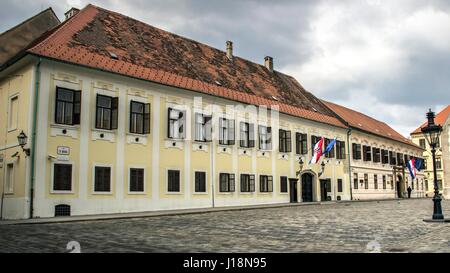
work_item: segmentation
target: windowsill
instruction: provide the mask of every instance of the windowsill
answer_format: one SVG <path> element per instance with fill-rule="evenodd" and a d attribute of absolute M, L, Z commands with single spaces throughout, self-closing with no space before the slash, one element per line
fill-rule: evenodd
<path fill-rule="evenodd" d="M 128 192 L 128 195 L 132 195 L 139 196 L 147 195 L 148 194 L 144 191 L 142 192 Z"/>
<path fill-rule="evenodd" d="M 14 194 L 14 192 L 5 192 L 4 195 L 9 196 L 15 195 Z"/>
<path fill-rule="evenodd" d="M 65 195 L 74 194 L 74 191 L 57 191 L 53 190 L 49 193 L 54 194 L 61 194 Z"/>
<path fill-rule="evenodd" d="M 133 133 L 127 132 L 126 134 L 129 136 L 142 137 L 146 137 L 150 135 L 151 134 L 143 134 Z"/>
<path fill-rule="evenodd" d="M 244 195 L 252 195 L 256 192 L 239 192 L 239 194 Z"/>
<path fill-rule="evenodd" d="M 112 130 L 107 129 L 103 129 L 95 128 L 96 127 L 92 128 L 92 131 L 102 132 L 107 133 L 111 133 L 115 134 L 117 130 L 118 129 L 110 129 Z"/>
<path fill-rule="evenodd" d="M 236 192 L 219 192 L 216 194 L 221 195 L 232 195 Z"/>
<path fill-rule="evenodd" d="M 111 192 L 94 192 L 91 194 L 96 195 L 104 195 L 105 196 L 114 194 Z"/>
<path fill-rule="evenodd" d="M 186 140 L 183 138 L 165 138 L 165 141 L 174 142 L 183 142 Z"/>
<path fill-rule="evenodd" d="M 207 192 L 194 192 L 193 195 L 209 195 L 209 193 Z"/>
<path fill-rule="evenodd" d="M 184 195 L 184 193 L 182 192 L 166 192 L 166 195 Z"/>
<path fill-rule="evenodd" d="M 7 132 L 10 133 L 15 131 L 19 129 L 15 128 L 9 128 Z"/>
<path fill-rule="evenodd" d="M 280 192 L 280 195 L 289 195 L 289 193 L 285 192 Z"/>
<path fill-rule="evenodd" d="M 259 194 L 266 195 L 271 195 L 274 193 L 272 192 L 259 192 Z"/>
<path fill-rule="evenodd" d="M 61 128 L 74 130 L 78 130 L 80 127 L 80 125 L 71 125 L 61 124 L 53 123 L 49 125 L 51 126 L 49 127 L 54 128 Z"/>

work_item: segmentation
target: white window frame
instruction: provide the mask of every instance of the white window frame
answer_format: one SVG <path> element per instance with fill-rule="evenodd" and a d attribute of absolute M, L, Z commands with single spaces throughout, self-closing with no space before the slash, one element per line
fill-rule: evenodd
<path fill-rule="evenodd" d="M 213 126 L 213 114 L 209 115 L 201 112 L 194 112 L 194 125 L 193 123 L 194 129 L 194 141 L 196 142 L 207 143 L 212 142 Z M 210 131 L 211 129 L 210 136 L 211 140 L 207 138 L 207 131 L 208 127 L 207 124 L 208 124 L 205 120 L 205 118 L 210 118 Z M 196 118 L 200 118 L 203 119 L 199 122 Z M 198 128 L 197 125 L 201 125 Z M 198 132 L 197 129 L 201 129 Z"/>
<path fill-rule="evenodd" d="M 181 169 L 176 167 L 172 168 L 168 167 L 170 168 L 166 168 L 165 174 L 166 178 L 165 180 L 166 182 L 165 188 L 167 196 L 168 195 L 184 195 L 182 179 L 183 177 L 183 173 Z M 180 182 L 180 188 L 178 192 L 173 192 L 169 191 L 168 187 L 169 185 L 169 177 L 168 172 L 170 171 L 179 171 L 180 175 L 180 179 L 179 184 Z"/>
<path fill-rule="evenodd" d="M 259 193 L 257 194 L 267 195 L 271 195 L 275 192 L 274 185 L 275 184 L 274 177 L 272 174 L 264 173 L 259 173 L 257 176 L 257 180 L 258 185 L 256 186 L 255 184 L 255 192 Z M 272 179 L 272 191 L 262 192 L 261 189 L 261 176 L 265 176 L 273 178 Z M 256 184 L 256 181 L 255 182 Z"/>
<path fill-rule="evenodd" d="M 265 124 L 259 124 L 258 127 L 258 149 L 262 151 L 272 151 L 273 147 L 273 132 L 272 127 Z M 262 142 L 263 139 L 262 138 L 264 135 L 264 140 L 266 141 L 270 140 L 270 143 Z M 264 127 L 265 132 L 263 135 L 261 129 L 263 129 Z M 270 128 L 270 133 L 268 132 L 268 128 Z"/>
<path fill-rule="evenodd" d="M 209 178 L 208 180 L 209 175 L 208 171 L 201 169 L 194 169 L 193 172 L 193 180 L 192 178 L 193 184 L 193 193 L 196 195 L 208 195 L 209 193 Z M 201 172 L 205 173 L 205 192 L 197 192 L 195 188 L 195 184 L 196 172 Z"/>
<path fill-rule="evenodd" d="M 113 187 L 114 183 L 113 178 L 113 173 L 114 169 L 112 164 L 94 163 L 92 169 L 92 194 L 95 195 L 112 195 L 113 193 Z M 99 192 L 95 191 L 95 168 L 98 167 L 108 167 L 111 169 L 110 176 L 110 191 L 108 192 Z"/>
<path fill-rule="evenodd" d="M 19 102 L 20 104 L 19 97 L 19 93 L 16 93 L 8 97 L 8 132 L 11 132 L 17 130 L 18 126 L 19 118 L 19 109 L 20 107 Z M 15 114 L 16 116 L 16 124 L 11 124 L 12 110 L 12 101 L 15 99 L 17 99 L 17 110 Z"/>
<path fill-rule="evenodd" d="M 147 169 L 145 166 L 141 165 L 129 165 L 128 168 L 128 194 L 131 195 L 145 195 L 147 187 L 146 188 L 147 176 Z M 142 169 L 144 170 L 143 185 L 143 191 L 131 191 L 131 169 Z"/>
<path fill-rule="evenodd" d="M 51 181 L 50 186 L 51 184 L 50 193 L 53 194 L 73 194 L 74 192 L 74 176 L 75 172 L 74 167 L 74 162 L 70 161 L 55 161 L 51 162 Z M 71 187 L 71 191 L 66 191 L 54 190 L 54 166 L 55 164 L 66 165 L 71 165 L 72 167 Z"/>
<path fill-rule="evenodd" d="M 279 187 L 278 192 L 280 195 L 288 195 L 290 194 L 289 183 L 289 175 L 285 175 L 281 174 L 277 179 L 277 183 L 278 183 Z M 281 177 L 286 177 L 287 179 L 287 192 L 281 192 Z M 275 181 L 276 177 L 273 177 L 273 181 L 274 179 Z M 275 193 L 275 187 L 272 187 L 274 188 L 273 191 L 274 189 L 273 193 L 274 191 Z M 276 182 L 274 181 L 273 182 L 274 184 L 274 186 Z"/>
<path fill-rule="evenodd" d="M 239 179 L 239 184 L 238 193 L 241 195 L 253 195 L 258 193 L 257 190 L 258 190 L 257 185 L 257 184 L 259 181 L 259 176 L 255 174 L 247 172 L 241 172 L 238 177 Z M 242 183 L 241 179 L 241 175 L 245 175 L 254 176 L 254 181 L 255 185 L 254 186 L 255 190 L 252 192 L 253 191 L 247 192 L 242 192 L 241 190 L 242 188 L 241 183 Z M 236 183 L 235 181 L 235 185 L 236 187 Z M 235 179 L 236 181 L 236 178 Z M 249 182 L 250 184 L 250 181 Z"/>
<path fill-rule="evenodd" d="M 238 194 L 238 192 L 236 182 L 236 174 L 232 171 L 223 170 L 219 170 L 218 172 L 217 179 L 217 194 L 222 195 L 231 195 Z M 220 189 L 220 176 L 221 174 L 234 175 L 234 191 L 224 192 L 220 191 L 221 187 Z"/>
<path fill-rule="evenodd" d="M 169 105 L 166 110 L 167 114 L 167 134 L 166 136 L 168 140 L 173 141 L 177 141 L 185 140 L 187 135 L 187 126 L 188 122 L 187 115 L 187 111 L 184 109 L 182 109 L 178 106 L 173 105 Z M 184 117 L 176 119 L 171 119 L 170 114 L 174 111 L 179 113 L 183 113 Z M 171 135 L 170 126 L 170 120 L 174 120 L 173 128 L 174 130 Z M 184 125 L 182 133 L 178 132 L 181 125 Z M 171 110 L 169 114 L 169 109 Z M 175 130 L 176 127 L 178 130 Z M 170 137 L 168 136 L 173 135 Z"/>
<path fill-rule="evenodd" d="M 14 188 L 16 177 L 16 161 L 7 161 L 4 165 L 4 170 L 5 168 L 4 175 L 5 183 L 5 187 L 4 191 L 5 195 L 13 195 L 14 193 Z M 13 166 L 12 173 L 13 171 L 12 178 L 13 176 L 13 180 L 12 182 L 10 181 L 10 187 L 8 187 L 8 183 L 7 182 L 9 181 L 8 178 L 8 165 L 12 165 Z"/>

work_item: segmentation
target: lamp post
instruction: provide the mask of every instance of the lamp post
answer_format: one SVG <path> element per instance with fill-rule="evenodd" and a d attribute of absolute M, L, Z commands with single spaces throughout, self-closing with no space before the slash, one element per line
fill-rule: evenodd
<path fill-rule="evenodd" d="M 299 171 L 296 172 L 298 178 L 301 174 L 304 166 L 304 162 L 302 158 L 300 156 L 299 163 Z"/>
<path fill-rule="evenodd" d="M 436 155 L 436 148 L 439 142 L 440 135 L 442 131 L 442 126 L 435 124 L 435 113 L 430 110 L 427 114 L 428 123 L 427 126 L 421 129 L 422 133 L 424 134 L 427 141 L 431 148 L 433 165 L 434 183 L 434 198 L 433 196 L 434 207 L 432 221 L 440 221 L 444 220 L 444 216 L 442 212 L 441 199 L 439 192 L 439 189 L 437 179 L 437 172 L 435 159 Z"/>
<path fill-rule="evenodd" d="M 23 131 L 17 136 L 18 142 L 19 144 L 24 152 L 25 152 L 26 156 L 30 156 L 31 153 L 29 148 L 23 148 L 27 145 L 28 137 Z"/>

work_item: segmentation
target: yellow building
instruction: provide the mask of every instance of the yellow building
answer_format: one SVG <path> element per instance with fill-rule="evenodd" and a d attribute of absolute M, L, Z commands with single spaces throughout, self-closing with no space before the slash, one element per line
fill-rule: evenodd
<path fill-rule="evenodd" d="M 435 123 L 439 125 L 443 126 L 444 130 L 440 137 L 439 144 L 436 151 L 436 158 L 437 178 L 439 190 L 442 194 L 443 192 L 445 198 L 450 198 L 448 190 L 443 190 L 449 186 L 447 186 L 444 177 L 444 163 L 449 161 L 450 156 L 448 150 L 444 150 L 448 141 L 448 136 L 446 123 L 449 117 L 450 113 L 450 105 L 449 105 L 437 114 L 435 119 Z M 420 146 L 425 149 L 423 156 L 425 160 L 426 164 L 425 174 L 426 180 L 426 189 L 428 196 L 434 196 L 434 177 L 432 159 L 431 148 L 427 142 L 425 136 L 421 133 L 421 129 L 428 123 L 424 123 L 411 134 L 412 141 L 416 144 Z"/>
<path fill-rule="evenodd" d="M 413 179 L 405 165 L 411 158 L 422 158 L 423 149 L 416 145 L 410 140 L 406 138 L 385 123 L 351 109 L 329 102 L 324 103 L 344 120 L 350 128 L 348 141 L 351 151 L 350 166 L 352 198 L 356 200 L 381 199 L 403 198 L 407 197 L 407 188 L 411 187 L 411 197 L 418 198 L 425 197 L 425 178 L 423 172 L 417 172 L 417 176 Z"/>
<path fill-rule="evenodd" d="M 45 34 L 0 68 L 0 176 L 2 201 L 0 209 L 2 219 L 98 214 L 304 202 L 350 200 L 352 196 L 352 171 L 349 142 L 352 130 L 348 123 L 332 109 L 305 89 L 292 77 L 274 70 L 274 58 L 265 57 L 263 66 L 233 55 L 233 42 L 227 42 L 225 52 L 156 28 L 122 15 L 89 4 L 82 11 L 72 10 L 66 14 L 66 21 Z M 323 136 L 327 145 L 336 138 L 336 146 L 317 164 L 310 164 L 314 146 Z M 414 146 L 380 137 L 378 143 L 414 155 Z M 397 198 L 388 190 L 374 196 L 381 198 Z M 18 142 L 18 135 L 27 136 L 28 141 L 22 148 Z M 362 199 L 368 192 L 355 193 Z"/>
<path fill-rule="evenodd" d="M 347 128 L 332 111 L 299 84 L 296 80 L 273 69 L 273 59 L 266 56 L 264 65 L 259 65 L 233 55 L 230 41 L 225 52 L 161 30 L 112 12 L 90 5 L 80 11 L 71 13 L 66 21 L 51 31 L 16 58 L 15 62 L 2 68 L 0 74 L 1 116 L 0 149 L 1 157 L 0 174 L 2 185 L 2 218 L 45 217 L 198 208 L 331 200 L 350 200 L 350 191 L 346 163 L 346 144 Z M 317 138 L 337 139 L 340 147 L 323 168 L 318 164 L 308 165 Z M 29 156 L 19 147 L 17 137 L 23 131 L 28 138 Z M 302 182 L 298 181 L 299 159 L 305 162 L 301 172 Z"/>

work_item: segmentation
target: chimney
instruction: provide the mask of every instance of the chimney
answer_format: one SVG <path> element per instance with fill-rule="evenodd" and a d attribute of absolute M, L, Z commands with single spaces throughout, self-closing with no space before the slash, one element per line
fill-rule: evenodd
<path fill-rule="evenodd" d="M 65 14 L 65 20 L 67 20 L 71 18 L 75 15 L 81 10 L 77 8 L 72 7 L 74 8 L 72 8 L 68 11 Z"/>
<path fill-rule="evenodd" d="M 265 60 L 265 67 L 270 71 L 268 72 L 273 72 L 273 58 L 269 56 L 266 56 L 264 60 Z"/>
<path fill-rule="evenodd" d="M 233 42 L 231 41 L 227 41 L 226 44 L 226 54 L 228 59 L 231 60 L 233 59 Z"/>

